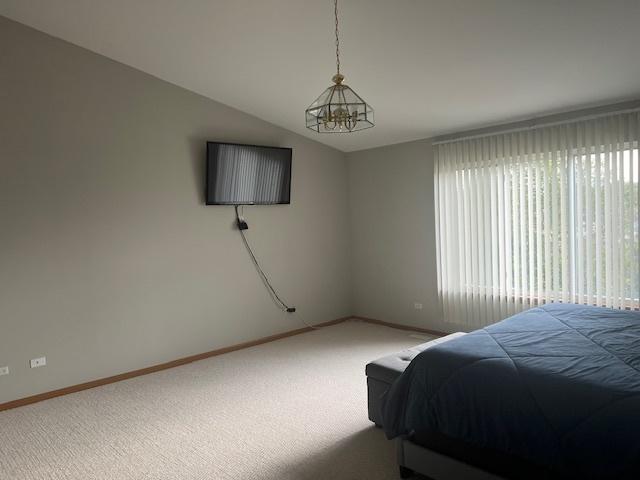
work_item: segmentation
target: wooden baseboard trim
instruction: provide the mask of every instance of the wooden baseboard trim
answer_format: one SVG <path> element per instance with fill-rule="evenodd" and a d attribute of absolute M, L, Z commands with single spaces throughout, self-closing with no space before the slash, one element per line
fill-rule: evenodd
<path fill-rule="evenodd" d="M 305 327 L 234 345 L 199 354 L 193 355 L 168 362 L 128 372 L 55 390 L 0 404 L 0 411 L 7 410 L 39 402 L 61 396 L 121 381 L 191 363 L 197 361 L 239 350 L 271 342 L 311 331 L 316 327 L 324 327 L 339 324 L 353 317 L 349 316 L 340 318 L 315 325 L 314 327 Z"/>
<path fill-rule="evenodd" d="M 434 335 L 440 337 L 442 337 L 451 334 L 449 333 L 416 327 L 393 323 L 376 319 L 365 317 L 358 316 L 354 316 L 350 318 L 352 318 L 363 321 L 369 323 L 388 327 L 408 331 L 412 331 Z"/>

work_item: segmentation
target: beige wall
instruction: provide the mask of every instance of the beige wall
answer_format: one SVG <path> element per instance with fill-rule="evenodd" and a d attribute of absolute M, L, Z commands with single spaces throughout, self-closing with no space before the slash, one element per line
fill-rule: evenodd
<path fill-rule="evenodd" d="M 344 154 L 90 52 L 0 17 L 0 334 L 0 366 L 9 365 L 12 374 L 0 378 L 0 403 L 300 327 L 297 317 L 286 315 L 272 305 L 233 226 L 233 208 L 203 206 L 204 141 L 212 140 L 294 147 L 292 201 L 290 206 L 249 207 L 244 210 L 250 225 L 248 236 L 277 288 L 308 323 L 317 323 L 351 314 L 346 162 Z M 29 370 L 29 359 L 46 355 L 48 367 Z"/>
<path fill-rule="evenodd" d="M 349 189 L 351 216 L 353 292 L 354 315 L 442 331 L 452 331 L 452 326 L 443 322 L 438 308 L 433 183 L 433 159 L 430 139 L 350 153 L 347 155 L 349 172 Z M 423 310 L 415 310 L 414 303 L 423 303 Z"/>

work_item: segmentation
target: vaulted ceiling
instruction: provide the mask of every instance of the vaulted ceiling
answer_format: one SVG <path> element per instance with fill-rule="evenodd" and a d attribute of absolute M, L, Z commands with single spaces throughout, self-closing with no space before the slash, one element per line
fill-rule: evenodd
<path fill-rule="evenodd" d="M 364 149 L 535 116 L 640 97 L 640 0 L 340 0 L 341 22 L 341 60 L 345 81 L 376 109 L 376 128 L 350 134 L 320 135 L 304 129 L 304 110 L 330 83 L 335 70 L 332 1 L 321 0 L 0 0 L 0 14 L 151 74 L 208 97 L 344 151 Z"/>

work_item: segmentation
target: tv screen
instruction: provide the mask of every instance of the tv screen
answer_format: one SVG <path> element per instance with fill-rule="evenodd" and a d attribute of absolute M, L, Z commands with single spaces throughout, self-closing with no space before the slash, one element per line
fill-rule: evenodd
<path fill-rule="evenodd" d="M 291 169 L 292 149 L 272 147 L 211 142 L 207 142 L 206 185 L 206 204 L 211 205 L 259 205 L 290 204 Z"/>

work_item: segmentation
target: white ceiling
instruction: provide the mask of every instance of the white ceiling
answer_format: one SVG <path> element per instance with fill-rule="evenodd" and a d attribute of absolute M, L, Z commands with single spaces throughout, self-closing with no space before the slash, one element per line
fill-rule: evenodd
<path fill-rule="evenodd" d="M 344 151 L 364 149 L 545 114 L 640 97 L 640 0 L 341 0 L 341 62 L 346 81 L 375 108 L 376 128 L 350 134 L 318 135 L 304 128 L 304 109 L 328 86 L 335 71 L 332 0 L 0 0 L 1 14 L 231 106 Z"/>

